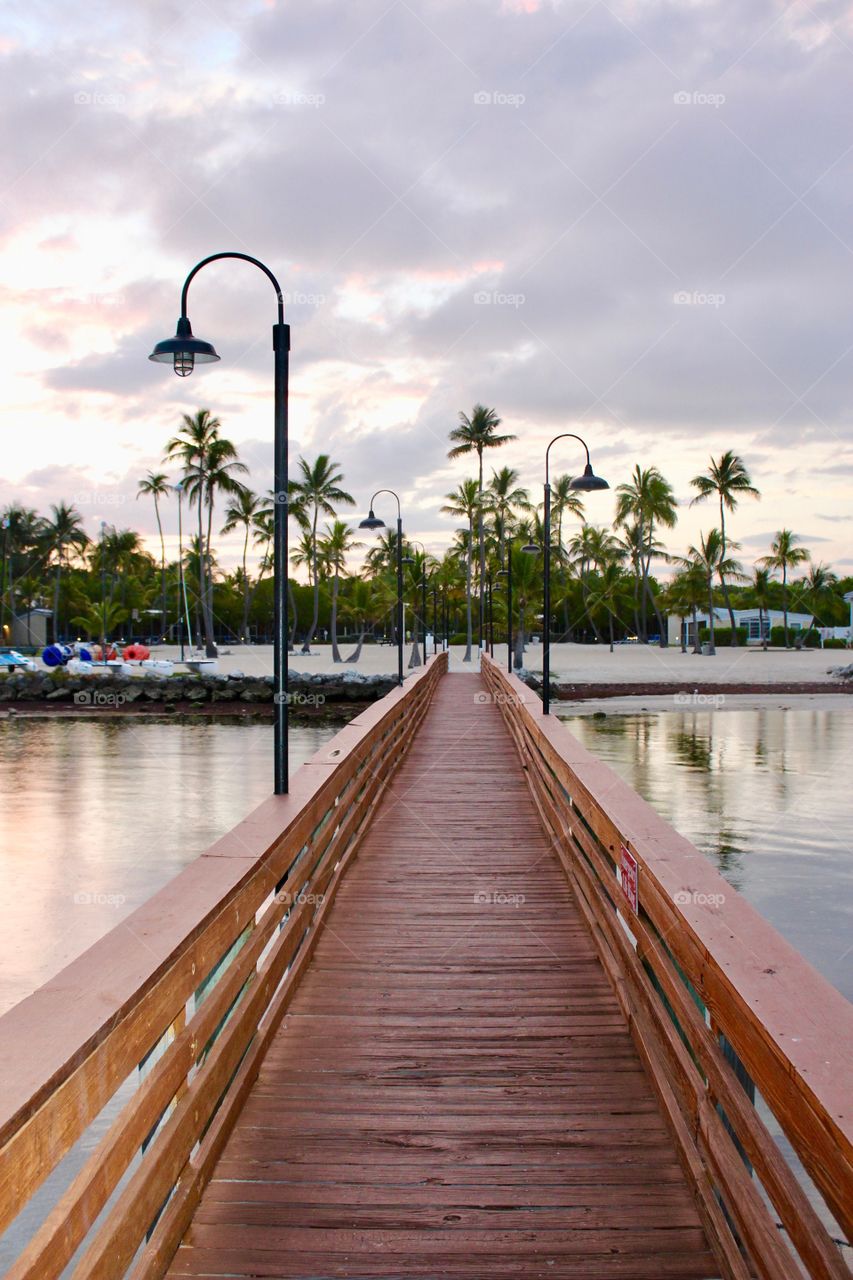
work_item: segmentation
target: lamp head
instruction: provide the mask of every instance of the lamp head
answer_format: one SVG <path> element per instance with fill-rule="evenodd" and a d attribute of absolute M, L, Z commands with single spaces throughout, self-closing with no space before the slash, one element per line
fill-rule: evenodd
<path fill-rule="evenodd" d="M 574 491 L 589 492 L 609 489 L 609 485 L 607 481 L 601 477 L 595 475 L 592 468 L 591 463 L 587 463 L 585 467 L 583 475 L 573 478 L 570 484 L 570 488 Z"/>
<path fill-rule="evenodd" d="M 220 359 L 212 344 L 194 337 L 188 317 L 181 317 L 178 322 L 175 337 L 158 342 L 149 357 L 151 361 L 172 364 L 175 372 L 178 376 L 185 377 L 191 374 L 196 362 L 203 363 L 214 362 Z"/>
<path fill-rule="evenodd" d="M 372 506 L 368 515 L 365 519 L 361 521 L 358 527 L 365 530 L 377 531 L 385 528 L 385 522 L 380 518 L 375 516 Z"/>
<path fill-rule="evenodd" d="M 538 544 L 530 542 L 521 547 L 521 551 L 526 554 L 534 555 L 539 554 L 541 549 Z"/>

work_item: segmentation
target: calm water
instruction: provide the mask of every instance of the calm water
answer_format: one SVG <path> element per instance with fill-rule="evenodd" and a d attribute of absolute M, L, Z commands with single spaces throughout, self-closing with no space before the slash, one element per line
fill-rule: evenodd
<path fill-rule="evenodd" d="M 121 920 L 266 797 L 272 789 L 272 725 L 239 723 L 174 723 L 114 721 L 5 720 L 0 729 L 0 1013 L 23 998 Z M 292 768 L 305 761 L 336 732 L 336 725 L 291 726 Z"/>
<path fill-rule="evenodd" d="M 708 709 L 622 715 L 596 719 L 562 714 L 569 728 L 587 748 L 609 764 L 664 817 L 708 855 L 722 873 L 812 964 L 851 1000 L 853 996 L 853 772 L 853 713 L 842 710 L 799 709 Z"/>

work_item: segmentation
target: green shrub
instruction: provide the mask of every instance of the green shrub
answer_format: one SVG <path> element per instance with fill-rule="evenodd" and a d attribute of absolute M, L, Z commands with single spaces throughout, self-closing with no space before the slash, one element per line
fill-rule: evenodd
<path fill-rule="evenodd" d="M 847 643 L 844 639 L 837 637 L 826 638 L 823 645 L 824 649 L 841 650 L 848 648 Z"/>
<path fill-rule="evenodd" d="M 798 638 L 802 634 L 802 646 L 809 648 L 817 648 L 821 647 L 821 639 L 820 632 L 815 629 L 811 629 L 803 633 L 798 633 Z"/>
<path fill-rule="evenodd" d="M 805 639 L 808 633 L 788 625 L 788 645 L 793 646 L 799 642 L 800 646 L 813 643 Z M 770 644 L 775 647 L 785 646 L 785 626 L 773 626 L 770 630 Z M 819 633 L 814 630 L 813 634 L 817 637 L 817 645 L 820 643 Z"/>
<path fill-rule="evenodd" d="M 731 628 L 715 626 L 714 634 L 715 640 L 715 646 L 728 646 L 731 642 Z M 736 627 L 737 644 L 741 646 L 747 644 L 748 632 L 746 627 Z M 710 642 L 710 629 L 706 627 L 700 627 L 699 636 L 700 643 L 704 644 Z"/>

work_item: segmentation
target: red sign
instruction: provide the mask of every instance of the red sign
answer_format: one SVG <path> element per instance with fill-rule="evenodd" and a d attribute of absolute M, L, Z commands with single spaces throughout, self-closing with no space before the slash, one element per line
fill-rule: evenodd
<path fill-rule="evenodd" d="M 637 861 L 627 848 L 623 845 L 620 849 L 620 859 L 619 872 L 621 887 L 624 895 L 634 912 L 638 914 L 638 886 L 639 874 Z"/>

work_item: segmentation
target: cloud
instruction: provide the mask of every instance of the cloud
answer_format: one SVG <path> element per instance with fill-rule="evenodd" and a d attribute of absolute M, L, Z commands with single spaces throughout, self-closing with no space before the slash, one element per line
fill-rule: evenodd
<path fill-rule="evenodd" d="M 500 455 L 538 490 L 546 441 L 561 430 L 579 430 L 615 485 L 635 461 L 659 464 L 682 493 L 713 449 L 733 447 L 745 454 L 769 504 L 781 508 L 794 484 L 803 524 L 827 515 L 823 479 L 849 477 L 853 318 L 849 306 L 852 99 L 845 13 L 837 6 L 815 21 L 762 0 L 747 7 L 723 0 L 663 10 L 653 5 L 439 4 L 354 0 L 288 10 L 221 0 L 199 19 L 156 0 L 125 12 L 97 0 L 28 22 L 4 50 L 0 141 L 6 161 L 1 237 L 10 263 L 4 309 L 16 351 L 3 375 L 14 417 L 9 470 L 27 471 L 31 422 L 58 458 L 84 471 L 137 472 L 184 413 L 209 403 L 263 476 L 270 419 L 274 296 L 262 274 L 236 261 L 208 267 L 192 284 L 189 310 L 196 332 L 216 343 L 223 363 L 182 383 L 145 359 L 153 343 L 173 329 L 182 279 L 205 254 L 231 248 L 269 261 L 288 293 L 294 450 L 332 453 L 358 498 L 380 478 L 405 494 L 407 509 L 437 536 L 452 525 L 436 509 L 463 471 L 446 460 L 446 434 L 460 407 L 481 399 L 496 406 L 519 440 Z M 768 517 L 740 507 L 734 536 L 757 546 Z M 678 534 L 689 542 L 711 517 L 703 509 L 682 509 Z M 782 479 L 794 446 L 799 477 Z"/>

